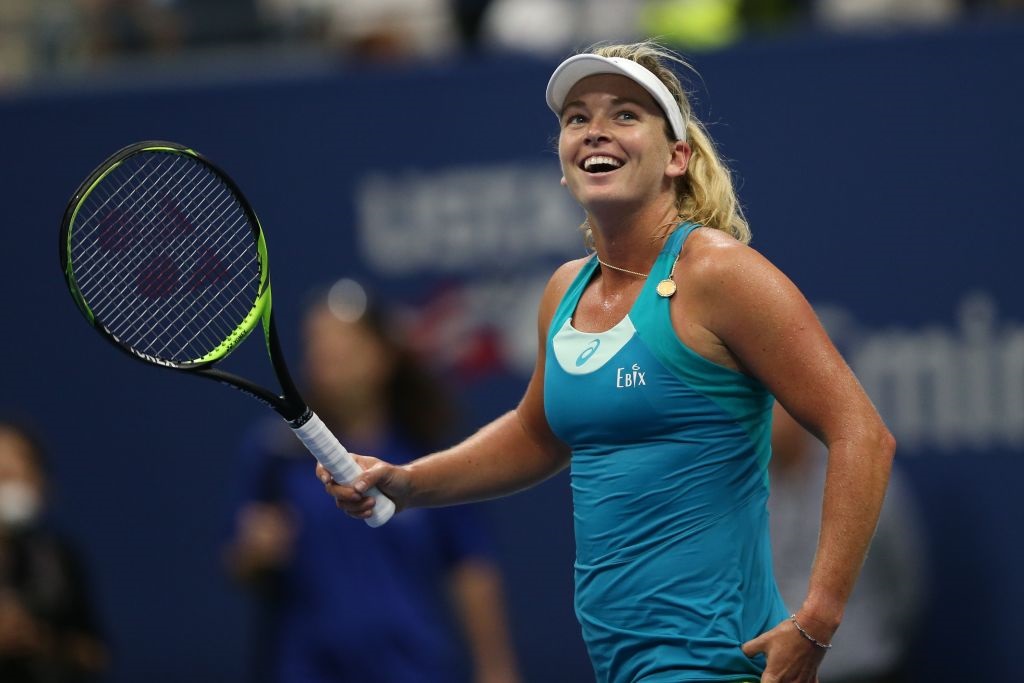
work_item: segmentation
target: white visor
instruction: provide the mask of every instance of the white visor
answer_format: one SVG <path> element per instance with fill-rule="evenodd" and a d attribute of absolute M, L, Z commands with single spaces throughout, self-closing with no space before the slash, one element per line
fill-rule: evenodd
<path fill-rule="evenodd" d="M 581 54 L 566 59 L 553 72 L 546 89 L 546 100 L 549 107 L 556 115 L 560 117 L 568 92 L 581 80 L 589 76 L 600 74 L 617 74 L 627 77 L 643 87 L 656 101 L 668 120 L 677 140 L 686 141 L 686 125 L 677 102 L 668 89 L 653 73 L 638 63 L 628 59 L 616 57 L 608 58 L 593 54 Z"/>

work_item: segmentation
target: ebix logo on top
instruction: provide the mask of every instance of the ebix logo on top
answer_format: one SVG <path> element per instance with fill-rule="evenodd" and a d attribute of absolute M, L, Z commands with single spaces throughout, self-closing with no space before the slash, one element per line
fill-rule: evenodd
<path fill-rule="evenodd" d="M 646 386 L 645 379 L 645 373 L 641 370 L 639 365 L 634 363 L 630 369 L 622 368 L 618 368 L 616 374 L 616 388 L 631 388 L 641 386 Z"/>

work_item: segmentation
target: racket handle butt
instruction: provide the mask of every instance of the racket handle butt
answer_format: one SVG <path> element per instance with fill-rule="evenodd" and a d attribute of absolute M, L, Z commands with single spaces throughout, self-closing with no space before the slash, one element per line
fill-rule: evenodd
<path fill-rule="evenodd" d="M 373 488 L 369 494 L 375 496 L 375 504 L 371 516 L 365 520 L 366 524 L 373 528 L 380 527 L 391 519 L 395 512 L 395 505 L 392 500 Z"/>
<path fill-rule="evenodd" d="M 299 427 L 292 427 L 295 434 L 306 447 L 331 474 L 335 481 L 348 484 L 354 481 L 363 471 L 344 447 L 315 413 L 307 422 Z M 375 504 L 371 516 L 364 521 L 369 526 L 375 528 L 383 525 L 394 515 L 395 507 L 394 502 L 375 487 L 368 490 L 364 495 L 375 498 Z"/>

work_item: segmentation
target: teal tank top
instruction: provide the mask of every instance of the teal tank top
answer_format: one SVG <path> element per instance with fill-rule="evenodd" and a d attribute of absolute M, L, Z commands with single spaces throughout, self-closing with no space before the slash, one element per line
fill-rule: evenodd
<path fill-rule="evenodd" d="M 575 539 L 575 608 L 599 683 L 624 683 L 666 681 L 750 681 L 763 672 L 764 657 L 747 658 L 739 647 L 787 618 L 772 572 L 766 505 L 772 397 L 760 382 L 701 357 L 682 343 L 670 323 L 669 300 L 656 294 L 655 285 L 667 276 L 694 224 L 683 223 L 668 239 L 632 309 L 615 327 L 599 334 L 575 330 L 571 320 L 581 295 L 597 268 L 595 257 L 586 263 L 570 286 L 555 313 L 548 333 L 544 391 L 546 417 L 555 434 L 570 446 Z"/>

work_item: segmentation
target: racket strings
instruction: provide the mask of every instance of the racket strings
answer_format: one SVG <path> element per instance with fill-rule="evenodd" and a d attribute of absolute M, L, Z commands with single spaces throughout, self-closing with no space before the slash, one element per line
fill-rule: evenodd
<path fill-rule="evenodd" d="M 137 181 L 138 172 L 135 172 L 104 200 L 95 202 L 98 206 L 90 218 L 79 222 L 81 226 L 77 233 L 83 243 L 95 238 L 98 231 L 101 249 L 92 249 L 77 260 L 76 277 L 83 286 L 96 271 L 100 271 L 90 288 L 98 293 L 90 301 L 96 306 L 101 306 L 114 297 L 123 297 L 131 284 L 131 277 L 144 259 L 152 258 L 153 254 L 167 254 L 166 245 L 150 242 L 151 250 L 131 250 L 132 254 L 119 260 L 120 268 L 110 269 L 110 251 L 128 251 L 125 244 L 134 239 L 149 240 L 154 229 L 153 219 L 160 214 L 150 212 L 148 219 L 142 217 L 141 212 L 124 204 L 131 199 L 135 206 L 156 205 L 152 198 L 165 191 L 169 182 L 182 182 L 180 177 L 168 176 L 166 172 L 159 177 L 147 178 Z M 110 204 L 130 182 L 135 181 L 135 187 L 115 204 Z M 93 196 L 98 198 L 105 188 L 102 184 L 95 188 Z M 142 197 L 134 198 L 135 192 L 143 188 L 147 188 Z M 121 234 L 110 237 L 110 231 L 119 229 Z M 101 211 L 105 211 L 105 217 L 95 220 Z M 187 172 L 187 167 L 179 166 L 178 172 Z M 126 214 L 131 215 L 131 226 L 127 224 Z M 120 289 L 114 289 L 119 285 L 125 285 Z M 132 211 L 127 214 L 121 211 Z"/>
<path fill-rule="evenodd" d="M 127 308 L 120 311 L 112 318 L 104 321 L 109 326 L 119 324 L 126 312 L 134 312 L 137 326 L 141 329 L 151 322 L 155 323 L 150 328 L 141 332 L 144 335 L 149 334 L 158 322 L 157 316 L 162 313 L 158 297 L 153 297 L 151 303 L 133 311 Z M 181 244 L 177 250 L 171 249 L 158 249 L 153 252 L 158 256 L 169 258 L 178 261 L 182 257 L 184 251 L 191 245 Z M 130 275 L 134 270 L 128 267 L 117 284 L 124 284 L 121 290 L 113 292 L 112 296 L 123 296 L 126 288 L 130 288 L 134 284 Z M 231 231 L 225 231 L 220 241 L 207 246 L 206 250 L 219 250 L 231 236 Z M 180 322 L 186 311 L 183 309 L 176 318 L 164 322 L 165 327 Z M 221 199 L 221 204 L 226 205 L 228 210 L 231 206 L 231 196 L 225 194 Z M 237 222 L 229 227 L 233 228 L 240 227 L 237 221 L 245 222 L 245 215 L 240 215 L 235 218 Z M 242 305 L 238 304 L 235 311 L 243 316 L 246 310 Z M 236 263 L 239 258 L 246 255 L 246 251 L 240 251 L 232 263 Z M 217 328 L 226 335 L 231 330 Z M 223 211 L 213 219 L 221 219 Z M 143 238 L 148 237 L 144 232 Z M 140 265 L 135 263 L 136 268 Z M 211 177 L 210 182 L 214 182 Z M 186 208 L 190 208 L 187 204 Z"/>
<path fill-rule="evenodd" d="M 102 249 L 93 250 L 91 261 L 88 252 L 81 260 L 80 268 L 75 273 L 81 282 L 85 282 L 98 270 L 97 276 L 93 288 L 97 292 L 93 300 L 95 305 L 102 306 L 114 298 L 122 299 L 133 284 L 132 277 L 143 260 L 158 255 L 177 256 L 174 252 L 169 253 L 165 245 L 152 242 L 153 251 L 135 250 L 134 255 L 120 260 L 120 269 L 110 269 L 108 260 L 100 257 L 110 256 Z M 152 224 L 154 214 L 148 219 L 139 220 L 137 212 L 132 219 L 136 222 L 132 230 L 140 240 L 150 240 L 152 232 L 156 229 Z M 122 211 L 124 199 L 106 213 L 109 220 L 118 220 L 118 227 L 125 227 L 121 213 L 112 219 L 115 211 Z M 100 222 L 93 224 L 92 230 L 83 230 L 82 235 L 85 239 L 92 238 L 97 231 L 107 229 Z M 119 238 L 107 238 L 108 242 L 115 240 L 115 244 L 103 244 L 102 234 L 99 242 L 106 250 L 119 246 L 116 242 Z M 151 201 L 149 197 L 144 195 L 137 201 L 141 205 Z M 153 193 L 164 188 L 153 187 Z M 115 318 L 111 318 L 107 324 L 113 324 Z M 109 203 L 108 199 L 101 207 Z M 181 245 L 182 250 L 188 245 Z"/>
<path fill-rule="evenodd" d="M 194 312 L 192 319 L 184 322 L 187 327 L 202 317 L 209 321 L 207 326 L 198 327 L 193 335 L 181 342 L 178 348 L 172 355 L 178 356 L 187 348 L 192 347 L 194 341 L 202 348 L 216 347 L 231 334 L 237 326 L 229 328 L 223 324 L 226 319 L 242 321 L 251 308 L 240 305 L 235 298 L 227 300 L 219 311 L 208 312 L 215 302 L 211 299 L 198 311 Z M 226 285 L 230 288 L 241 278 L 246 278 L 242 285 L 248 284 L 251 275 L 242 269 L 237 269 Z M 237 255 L 233 261 L 223 265 L 223 268 L 229 272 L 243 258 L 247 259 L 250 255 L 243 252 Z M 149 321 L 151 325 L 143 334 L 155 331 L 158 325 L 166 325 L 152 316 Z M 175 340 L 171 337 L 154 355 L 163 356 Z M 183 309 L 170 324 L 179 322 L 187 311 Z M 223 316 L 223 312 L 231 312 L 231 316 Z M 200 335 L 205 335 L 203 339 L 199 339 Z"/>
<path fill-rule="evenodd" d="M 149 195 L 154 195 L 159 192 L 166 192 L 167 185 L 173 182 L 181 182 L 181 176 L 168 176 L 167 172 L 158 178 L 138 180 L 138 172 L 135 172 L 115 189 L 107 193 L 107 198 L 101 202 L 96 200 L 97 208 L 90 217 L 79 221 L 81 227 L 77 234 L 83 241 L 97 236 L 96 232 L 127 227 L 125 217 L 131 207 L 125 207 L 125 203 L 130 200 L 140 205 L 152 201 Z M 86 278 L 92 274 L 92 269 L 98 266 L 106 266 L 108 262 L 101 257 L 107 254 L 102 250 L 93 250 L 84 254 L 79 262 L 77 272 L 79 277 Z M 107 249 L 117 250 L 131 240 L 126 230 L 124 236 L 107 236 L 99 235 L 100 245 Z M 132 230 L 137 238 L 148 239 L 151 226 L 145 221 L 139 221 L 137 211 L 133 216 Z M 111 206 L 111 202 L 133 181 L 136 186 L 115 204 Z M 93 192 L 97 195 L 106 189 L 104 185 L 98 185 Z M 132 198 L 138 190 L 143 190 L 143 197 Z M 135 253 L 140 259 L 147 254 L 141 250 Z M 179 173 L 184 173 L 189 169 L 178 167 Z M 101 211 L 106 211 L 105 216 L 97 217 Z M 116 171 L 108 177 L 113 180 Z M 130 271 L 125 270 L 122 275 Z"/>
<path fill-rule="evenodd" d="M 202 347 L 208 349 L 215 346 L 235 328 L 216 323 L 224 318 L 224 310 L 231 310 L 232 323 L 243 319 L 248 309 L 244 305 L 236 304 L 214 312 L 209 311 L 215 300 L 211 299 L 189 318 L 184 317 L 190 312 L 183 307 L 177 314 L 167 318 L 160 317 L 163 313 L 155 303 L 162 301 L 163 288 L 176 286 L 176 269 L 170 278 L 159 269 L 166 270 L 180 259 L 181 246 L 177 251 L 164 249 L 160 252 L 155 271 L 151 260 L 149 273 L 143 273 L 150 280 L 151 300 L 148 306 L 143 306 L 142 312 L 146 317 L 137 317 L 137 333 L 144 337 L 157 334 L 157 326 L 178 332 L 180 326 L 180 336 L 196 329 L 188 340 L 169 355 L 176 356 L 189 346 L 188 342 L 197 340 L 205 327 L 193 324 L 204 317 L 209 323 L 209 335 L 202 340 Z M 221 276 L 238 263 L 245 254 L 244 247 L 226 264 L 219 255 L 214 262 L 203 254 L 218 254 L 229 253 L 223 249 L 233 231 L 227 230 L 220 235 L 219 241 L 206 244 L 200 252 L 194 267 L 193 277 Z M 233 206 L 233 196 L 228 192 L 223 192 L 219 202 L 204 207 L 207 220 L 212 224 L 225 223 L 225 215 Z M 251 235 L 242 212 L 237 213 L 234 224 L 228 226 L 242 229 L 238 235 Z M 174 341 L 173 337 L 164 335 L 168 340 L 159 348 L 151 349 L 156 356 L 164 356 Z M 194 212 L 198 208 L 186 202 L 183 207 Z M 159 216 L 161 207 L 154 206 L 151 214 Z M 238 273 L 225 284 L 232 285 L 238 280 Z M 154 344 L 159 343 L 160 338 L 154 338 Z M 229 304 L 236 299 L 227 299 Z M 201 187 L 202 192 L 209 187 Z"/>
<path fill-rule="evenodd" d="M 213 297 L 197 309 L 181 307 L 175 312 L 163 306 L 165 290 L 178 288 L 181 277 L 175 264 L 180 261 L 181 249 L 176 250 L 160 250 L 156 260 L 151 259 L 140 276 L 145 278 L 149 300 L 133 310 L 122 310 L 107 324 L 120 327 L 125 325 L 124 318 L 134 314 L 134 333 L 137 338 L 151 338 L 152 342 L 146 351 L 158 357 L 191 358 L 194 354 L 186 352 L 190 348 L 201 349 L 205 352 L 217 346 L 245 316 L 249 302 L 238 303 L 234 298 L 226 298 L 219 309 L 211 310 L 216 301 Z M 226 261 L 218 255 L 211 259 L 200 254 L 195 262 L 193 279 L 211 276 L 221 278 L 246 257 L 243 250 Z M 221 239 L 204 247 L 203 253 L 228 253 L 224 248 L 228 240 Z M 237 282 L 245 271 L 236 271 L 235 275 L 222 285 L 229 287 Z M 143 286 L 128 279 L 128 286 Z M 238 223 L 244 225 L 244 217 Z"/>
<path fill-rule="evenodd" d="M 233 335 L 252 310 L 259 293 L 261 270 L 260 254 L 249 216 L 228 184 L 202 162 L 183 154 L 152 151 L 133 155 L 95 185 L 80 207 L 71 232 L 71 250 L 74 278 L 87 305 L 116 338 L 140 352 L 159 359 L 185 363 L 206 356 Z"/>

